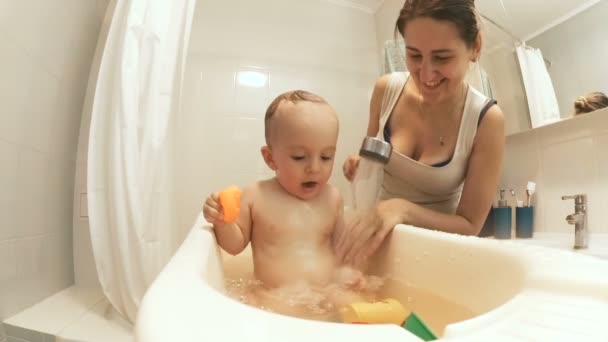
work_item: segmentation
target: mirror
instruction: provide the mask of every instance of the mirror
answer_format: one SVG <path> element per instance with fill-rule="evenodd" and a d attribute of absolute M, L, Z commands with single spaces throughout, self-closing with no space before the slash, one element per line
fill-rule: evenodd
<path fill-rule="evenodd" d="M 493 94 L 506 115 L 506 135 L 518 133 L 559 120 L 570 118 L 575 114 L 575 102 L 591 102 L 588 110 L 599 109 L 608 104 L 599 93 L 592 98 L 584 97 L 593 92 L 608 93 L 608 63 L 608 46 L 605 41 L 608 27 L 604 22 L 608 14 L 608 1 L 592 0 L 556 0 L 549 3 L 537 0 L 523 2 L 516 0 L 477 0 L 476 4 L 483 21 L 484 50 L 480 63 L 490 79 Z M 536 55 L 537 60 L 542 54 L 542 65 L 531 63 L 522 54 Z M 543 66 L 547 77 L 543 83 Z M 524 82 L 531 85 L 524 88 Z"/>

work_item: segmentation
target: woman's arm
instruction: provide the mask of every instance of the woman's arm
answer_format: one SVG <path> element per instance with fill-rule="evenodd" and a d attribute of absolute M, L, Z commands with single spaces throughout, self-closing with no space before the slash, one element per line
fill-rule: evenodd
<path fill-rule="evenodd" d="M 373 254 L 396 224 L 402 223 L 441 231 L 466 235 L 477 235 L 481 229 L 493 200 L 498 184 L 504 151 L 504 115 L 498 106 L 493 106 L 488 111 L 480 124 L 469 160 L 462 194 L 456 213 L 452 215 L 439 212 L 417 205 L 404 199 L 389 199 L 378 203 L 374 214 L 359 218 L 359 222 L 353 221 L 350 225 L 352 229 L 346 229 L 356 237 L 353 242 L 353 237 L 344 237 L 338 243 L 338 253 L 348 262 L 360 262 L 361 258 L 367 258 Z M 343 239 L 352 240 L 351 244 Z"/>
<path fill-rule="evenodd" d="M 390 78 L 390 74 L 386 74 L 379 78 L 375 83 L 370 104 L 370 114 L 367 131 L 367 136 L 375 137 L 377 135 L 379 128 L 380 113 L 383 99 L 385 91 L 388 85 Z"/>

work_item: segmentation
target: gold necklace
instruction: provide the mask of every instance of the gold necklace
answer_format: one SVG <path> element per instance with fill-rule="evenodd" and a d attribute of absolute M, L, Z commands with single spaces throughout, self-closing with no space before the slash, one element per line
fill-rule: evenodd
<path fill-rule="evenodd" d="M 468 89 L 468 84 L 463 87 L 463 91 L 461 96 L 459 100 L 461 100 L 458 102 L 462 102 L 462 105 L 460 106 L 455 106 L 455 108 L 460 108 L 461 112 L 463 112 L 465 103 L 466 101 L 466 93 Z M 439 138 L 439 144 L 442 148 L 445 144 L 445 139 L 443 135 L 440 135 Z M 423 104 L 419 103 L 419 109 L 422 113 L 422 105 Z"/>

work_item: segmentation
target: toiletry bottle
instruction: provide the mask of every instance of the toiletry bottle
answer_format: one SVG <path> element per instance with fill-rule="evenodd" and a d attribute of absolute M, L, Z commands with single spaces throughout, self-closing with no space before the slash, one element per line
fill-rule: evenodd
<path fill-rule="evenodd" d="M 511 235 L 512 227 L 512 208 L 508 205 L 508 201 L 504 197 L 505 190 L 501 188 L 500 193 L 500 199 L 497 207 L 493 209 L 494 213 L 493 215 L 494 221 L 494 237 L 497 239 L 510 239 L 512 234 Z"/>

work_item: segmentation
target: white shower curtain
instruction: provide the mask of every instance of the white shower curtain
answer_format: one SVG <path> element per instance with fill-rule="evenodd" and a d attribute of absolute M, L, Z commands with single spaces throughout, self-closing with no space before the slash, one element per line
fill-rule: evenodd
<path fill-rule="evenodd" d="M 115 308 L 133 323 L 140 301 L 148 287 L 173 253 L 178 243 L 176 222 L 172 165 L 174 154 L 175 120 L 180 102 L 180 94 L 191 23 L 196 0 L 117 0 L 101 62 L 93 103 L 88 156 L 88 209 L 93 249 L 98 276 L 105 295 Z"/>
<path fill-rule="evenodd" d="M 518 58 L 523 80 L 528 103 L 532 128 L 542 126 L 560 120 L 560 114 L 557 100 L 550 76 L 547 70 L 543 56 L 540 49 L 533 48 L 523 45 L 516 48 Z"/>

